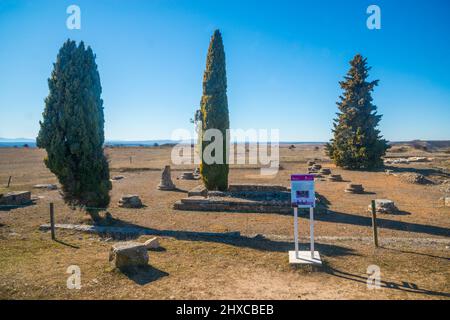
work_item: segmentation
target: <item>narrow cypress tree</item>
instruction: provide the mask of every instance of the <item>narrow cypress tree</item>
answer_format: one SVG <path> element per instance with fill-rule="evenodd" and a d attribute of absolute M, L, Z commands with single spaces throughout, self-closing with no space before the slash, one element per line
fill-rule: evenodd
<path fill-rule="evenodd" d="M 225 53 L 221 34 L 219 30 L 215 30 L 210 42 L 203 80 L 203 95 L 201 101 L 202 129 L 202 162 L 200 166 L 200 172 L 205 186 L 210 190 L 220 190 L 225 191 L 228 187 L 228 178 L 229 168 L 227 158 L 227 129 L 229 129 L 229 119 L 227 95 L 227 83 L 225 61 Z M 204 132 L 209 129 L 217 129 L 222 132 L 223 142 L 223 159 L 222 163 L 207 164 L 204 160 L 204 151 L 211 142 L 204 140 Z"/>
<path fill-rule="evenodd" d="M 40 121 L 40 130 L 37 139 L 37 146 L 46 149 L 47 155 L 44 161 L 46 165 L 57 177 L 62 186 L 65 201 L 70 204 L 94 207 L 106 207 L 110 200 L 109 193 L 110 187 L 108 162 L 103 152 L 104 134 L 104 125 L 103 102 L 101 98 L 101 85 L 94 54 L 89 46 L 86 50 L 83 41 L 77 46 L 75 41 L 67 40 L 59 51 L 51 76 L 48 81 L 49 94 L 45 100 L 45 108 L 43 114 L 43 121 Z"/>
<path fill-rule="evenodd" d="M 340 112 L 337 113 L 338 118 L 334 120 L 333 128 L 334 137 L 326 147 L 327 154 L 333 159 L 337 166 L 349 169 L 371 169 L 382 166 L 383 162 L 382 157 L 388 148 L 387 141 L 383 139 L 377 127 L 382 116 L 377 114 L 377 108 L 372 102 L 371 92 L 378 84 L 378 80 L 367 82 L 368 72 L 371 68 L 367 66 L 367 59 L 357 54 L 350 63 L 351 67 L 344 79 L 339 83 L 344 92 L 337 104 Z"/>

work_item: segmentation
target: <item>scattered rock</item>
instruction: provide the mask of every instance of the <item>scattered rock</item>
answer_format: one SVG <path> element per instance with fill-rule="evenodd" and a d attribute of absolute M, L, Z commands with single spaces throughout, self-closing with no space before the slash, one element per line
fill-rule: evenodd
<path fill-rule="evenodd" d="M 156 249 L 158 249 L 160 247 L 158 238 L 155 237 L 150 239 L 146 241 L 145 241 L 144 245 L 146 246 L 147 250 Z"/>
<path fill-rule="evenodd" d="M 149 258 L 145 244 L 134 242 L 120 242 L 113 245 L 111 248 L 109 256 L 109 260 L 112 266 L 116 268 L 121 269 L 132 267 L 147 266 Z"/>
<path fill-rule="evenodd" d="M 38 185 L 34 185 L 33 188 L 38 189 L 57 190 L 55 189 L 57 189 L 57 185 L 55 184 L 36 184 Z"/>
<path fill-rule="evenodd" d="M 359 194 L 364 193 L 364 189 L 362 185 L 360 184 L 356 184 L 350 183 L 350 185 L 349 183 L 344 191 L 348 193 L 350 193 Z"/>
<path fill-rule="evenodd" d="M 171 179 L 171 172 L 170 167 L 168 164 L 164 169 L 162 173 L 162 177 L 161 178 L 159 186 L 158 184 L 158 189 L 161 190 L 175 190 L 176 188 L 174 184 Z"/>
<path fill-rule="evenodd" d="M 308 161 L 307 164 L 309 167 L 313 166 L 315 163 L 315 161 Z"/>
<path fill-rule="evenodd" d="M 117 176 L 113 176 L 111 179 L 112 181 L 116 181 L 124 179 L 125 177 L 121 175 L 115 175 Z"/>
<path fill-rule="evenodd" d="M 14 232 L 10 232 L 9 235 L 9 236 L 13 237 L 17 237 L 22 236 L 18 233 Z"/>
<path fill-rule="evenodd" d="M 392 200 L 384 199 L 376 199 L 375 202 L 375 209 L 377 213 L 389 214 L 393 214 L 397 212 L 398 212 L 398 208 L 397 208 Z M 372 205 L 370 204 L 369 204 L 368 209 L 371 213 L 372 209 Z"/>
<path fill-rule="evenodd" d="M 327 175 L 331 174 L 331 169 L 327 168 L 323 168 L 318 172 L 323 175 Z"/>
<path fill-rule="evenodd" d="M 142 202 L 138 195 L 124 195 L 119 201 L 119 205 L 120 207 L 129 208 L 138 208 L 142 207 Z"/>
<path fill-rule="evenodd" d="M 450 197 L 445 197 L 444 200 L 444 204 L 446 207 L 450 207 Z"/>

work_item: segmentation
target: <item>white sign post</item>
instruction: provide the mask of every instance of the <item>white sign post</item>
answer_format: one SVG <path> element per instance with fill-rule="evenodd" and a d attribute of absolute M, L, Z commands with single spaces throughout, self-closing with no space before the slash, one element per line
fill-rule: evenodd
<path fill-rule="evenodd" d="M 311 264 L 320 265 L 322 264 L 319 253 L 314 247 L 314 215 L 315 199 L 314 176 L 309 174 L 296 174 L 291 176 L 291 204 L 294 209 L 294 231 L 295 251 L 289 251 L 289 262 L 292 264 Z M 309 208 L 310 224 L 310 251 L 299 251 L 298 222 L 298 208 Z"/>

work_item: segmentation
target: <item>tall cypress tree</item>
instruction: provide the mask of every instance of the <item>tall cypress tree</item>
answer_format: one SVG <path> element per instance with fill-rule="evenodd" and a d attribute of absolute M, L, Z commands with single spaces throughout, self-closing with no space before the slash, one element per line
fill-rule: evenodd
<path fill-rule="evenodd" d="M 229 119 L 227 95 L 227 83 L 225 61 L 225 53 L 221 34 L 219 30 L 215 30 L 210 42 L 207 56 L 206 67 L 203 79 L 203 95 L 201 101 L 202 129 L 202 162 L 200 166 L 200 172 L 205 186 L 210 190 L 220 190 L 225 191 L 228 187 L 228 178 L 229 168 L 227 158 L 227 129 L 229 129 Z M 207 164 L 204 160 L 204 151 L 212 141 L 204 141 L 204 135 L 207 129 L 217 129 L 222 132 L 223 142 L 223 159 L 222 163 Z"/>
<path fill-rule="evenodd" d="M 67 40 L 60 49 L 51 76 L 48 81 L 49 94 L 45 100 L 45 107 L 36 146 L 47 149 L 47 156 L 44 161 L 46 165 L 57 177 L 62 186 L 65 201 L 70 204 L 94 207 L 106 207 L 110 202 L 109 192 L 111 188 L 108 163 L 103 151 L 104 135 L 104 125 L 103 102 L 101 98 L 101 85 L 94 54 L 90 47 L 85 48 L 83 41 L 77 46 L 75 41 Z"/>
<path fill-rule="evenodd" d="M 337 119 L 334 119 L 333 129 L 334 137 L 326 146 L 327 154 L 333 159 L 337 166 L 349 169 L 371 169 L 382 166 L 383 162 L 382 158 L 388 148 L 387 141 L 383 139 L 377 127 L 382 116 L 377 114 L 377 107 L 373 104 L 371 94 L 375 86 L 379 85 L 377 80 L 367 82 L 368 72 L 371 68 L 367 66 L 367 59 L 358 54 L 350 62 L 351 67 L 344 79 L 339 83 L 344 92 L 337 103 L 339 110 Z"/>

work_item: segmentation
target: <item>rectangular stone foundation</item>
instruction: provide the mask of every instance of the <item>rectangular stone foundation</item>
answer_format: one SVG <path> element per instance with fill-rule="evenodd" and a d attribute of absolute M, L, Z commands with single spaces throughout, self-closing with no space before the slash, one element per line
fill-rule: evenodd
<path fill-rule="evenodd" d="M 237 212 L 271 213 L 279 213 L 288 214 L 292 213 L 292 208 L 289 206 L 283 206 L 267 203 L 255 201 L 245 201 L 221 200 L 199 197 L 191 197 L 182 199 L 174 204 L 174 209 L 193 211 L 214 211 Z"/>
<path fill-rule="evenodd" d="M 258 184 L 230 184 L 228 190 L 224 192 L 220 191 L 207 191 L 203 186 L 198 186 L 188 192 L 188 197 L 182 199 L 174 204 L 174 208 L 179 210 L 200 211 L 244 212 L 265 213 L 278 213 L 289 214 L 293 212 L 289 202 L 290 196 L 288 189 L 280 185 Z"/>
<path fill-rule="evenodd" d="M 292 214 L 293 212 L 290 201 L 290 190 L 282 185 L 259 184 L 230 184 L 227 191 L 208 191 L 202 186 L 198 186 L 188 192 L 188 197 L 177 201 L 174 205 L 174 209 L 192 211 L 240 212 Z M 316 207 L 316 212 L 323 212 L 324 207 L 319 204 Z M 306 209 L 299 212 L 306 212 Z"/>

